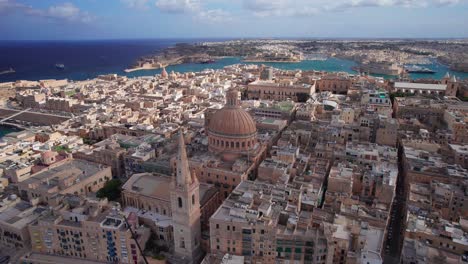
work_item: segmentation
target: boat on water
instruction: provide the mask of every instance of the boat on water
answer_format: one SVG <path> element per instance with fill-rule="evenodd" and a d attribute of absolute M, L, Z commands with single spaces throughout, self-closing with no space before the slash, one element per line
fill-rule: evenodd
<path fill-rule="evenodd" d="M 423 67 L 415 65 L 410 65 L 412 66 L 405 66 L 405 68 L 406 72 L 411 73 L 421 73 L 430 74 L 434 74 L 437 72 L 425 67 Z"/>
<path fill-rule="evenodd" d="M 198 62 L 201 64 L 211 64 L 216 62 L 216 61 L 212 59 L 207 59 L 209 60 L 205 60 Z"/>
<path fill-rule="evenodd" d="M 402 67 L 396 63 L 390 62 L 382 62 L 370 61 L 372 62 L 367 62 L 360 65 L 354 68 L 353 70 L 356 70 L 360 72 L 363 72 L 371 74 L 378 74 L 395 76 L 400 75 L 403 71 L 403 67 Z"/>
<path fill-rule="evenodd" d="M 58 63 L 54 65 L 56 66 L 55 67 L 60 70 L 61 70 L 65 69 L 65 65 L 64 64 L 60 64 Z"/>
<path fill-rule="evenodd" d="M 11 73 L 15 73 L 15 70 L 14 69 L 10 67 L 9 69 L 4 71 L 0 71 L 0 75 L 2 75 Z"/>

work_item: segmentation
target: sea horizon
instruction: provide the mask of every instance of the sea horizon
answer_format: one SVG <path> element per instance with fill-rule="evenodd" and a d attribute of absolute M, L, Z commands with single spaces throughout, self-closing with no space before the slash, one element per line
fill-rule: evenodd
<path fill-rule="evenodd" d="M 395 37 L 242 37 L 238 37 L 163 37 L 149 38 L 145 37 L 129 38 L 91 38 L 69 39 L 0 39 L 0 43 L 3 42 L 19 42 L 23 41 L 28 42 L 51 42 L 58 41 L 56 42 L 95 41 L 123 41 L 156 40 L 174 40 L 178 39 L 183 40 L 217 40 L 245 40 L 243 39 L 252 40 L 263 40 L 261 39 L 269 40 L 273 39 L 282 40 L 468 40 L 468 36 L 464 37 Z"/>
<path fill-rule="evenodd" d="M 35 81 L 45 79 L 66 79 L 77 81 L 95 78 L 100 75 L 111 74 L 116 74 L 129 77 L 152 76 L 160 73 L 161 69 L 135 71 L 130 73 L 123 72 L 135 63 L 138 58 L 157 53 L 169 47 L 179 43 L 189 43 L 210 42 L 236 40 L 235 38 L 155 38 L 153 39 L 134 39 L 70 40 L 6 40 L 0 41 L 0 72 L 12 68 L 15 72 L 0 75 L 0 82 L 10 82 L 20 80 Z M 351 68 L 356 65 L 354 61 L 332 57 L 325 61 L 310 61 L 306 60 L 298 63 L 250 63 L 242 61 L 240 57 L 218 59 L 215 63 L 202 65 L 193 63 L 174 65 L 167 67 L 167 71 L 184 72 L 201 71 L 205 69 L 221 69 L 226 66 L 234 64 L 266 64 L 273 67 L 285 70 L 311 70 L 337 72 L 347 72 L 351 74 L 358 74 Z M 411 79 L 441 79 L 448 72 L 460 78 L 468 79 L 468 74 L 449 70 L 447 66 L 436 62 L 428 66 L 437 74 L 411 74 Z M 65 69 L 57 69 L 56 64 L 63 64 Z M 374 75 L 389 79 L 395 77 Z"/>

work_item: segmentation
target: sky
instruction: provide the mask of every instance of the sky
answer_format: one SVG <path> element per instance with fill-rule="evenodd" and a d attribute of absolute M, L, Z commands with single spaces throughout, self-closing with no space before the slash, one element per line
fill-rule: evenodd
<path fill-rule="evenodd" d="M 468 0 L 0 0 L 0 40 L 70 40 L 93 39 L 146 39 L 169 38 L 282 38 L 464 38 L 468 38 Z"/>

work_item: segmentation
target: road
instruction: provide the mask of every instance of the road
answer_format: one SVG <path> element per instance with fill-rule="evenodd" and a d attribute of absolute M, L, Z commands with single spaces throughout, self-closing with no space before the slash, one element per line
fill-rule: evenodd
<path fill-rule="evenodd" d="M 3 123 L 8 120 L 19 115 L 29 111 L 32 108 L 28 108 L 24 110 L 23 110 L 12 115 L 1 120 L 0 119 L 0 123 Z"/>
<path fill-rule="evenodd" d="M 398 155 L 398 159 L 399 171 L 394 202 L 392 206 L 386 241 L 386 247 L 384 257 L 384 264 L 392 264 L 399 263 L 402 242 L 403 242 L 404 235 L 406 206 L 406 195 L 403 171 L 403 168 L 401 156 L 402 156 L 401 149 L 399 149 Z"/>
<path fill-rule="evenodd" d="M 45 112 L 37 111 L 28 111 L 32 109 L 30 108 L 23 110 L 14 109 L 8 108 L 4 108 L 0 107 L 0 110 L 15 111 L 21 111 L 18 113 L 17 112 L 14 116 L 20 115 L 18 114 L 22 113 L 38 114 L 42 115 L 54 117 L 65 118 L 70 118 L 70 116 L 66 116 L 62 115 L 53 114 Z M 9 119 L 13 117 L 13 116 L 11 116 L 10 117 L 6 119 Z"/>

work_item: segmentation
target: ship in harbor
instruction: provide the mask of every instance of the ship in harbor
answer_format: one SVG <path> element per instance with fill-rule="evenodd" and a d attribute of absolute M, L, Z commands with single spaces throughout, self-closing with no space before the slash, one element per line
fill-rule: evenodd
<path fill-rule="evenodd" d="M 435 74 L 436 72 L 426 67 L 422 67 L 417 65 L 408 65 L 410 66 L 405 66 L 405 71 L 408 73 L 416 73 L 431 74 Z"/>
<path fill-rule="evenodd" d="M 207 60 L 203 60 L 198 63 L 200 64 L 211 64 L 217 62 L 215 60 L 211 59 L 205 59 Z"/>
<path fill-rule="evenodd" d="M 55 67 L 60 70 L 61 70 L 65 69 L 65 65 L 63 64 L 58 63 L 54 65 L 56 66 Z"/>
<path fill-rule="evenodd" d="M 403 72 L 403 68 L 398 65 L 398 64 L 391 62 L 368 62 L 360 65 L 356 67 L 359 72 L 362 72 L 370 74 L 375 74 L 390 75 L 395 76 L 399 75 Z"/>
<path fill-rule="evenodd" d="M 8 70 L 0 71 L 0 75 L 8 74 L 13 73 L 15 73 L 15 70 L 14 69 L 10 67 Z"/>
<path fill-rule="evenodd" d="M 389 62 L 366 62 L 354 68 L 355 71 L 371 74 L 377 74 L 386 75 L 397 76 L 401 74 L 404 70 L 403 67 L 399 66 L 397 63 Z"/>

